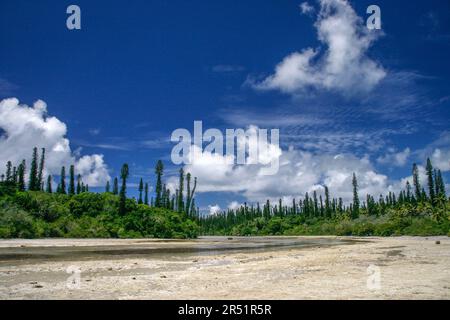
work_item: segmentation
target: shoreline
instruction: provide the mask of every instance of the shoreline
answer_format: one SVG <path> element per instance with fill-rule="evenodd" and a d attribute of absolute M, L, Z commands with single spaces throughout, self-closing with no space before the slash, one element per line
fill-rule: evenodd
<path fill-rule="evenodd" d="M 450 299 L 450 238 L 445 236 L 421 237 L 402 236 L 398 237 L 351 237 L 321 236 L 291 237 L 279 236 L 258 238 L 266 240 L 275 239 L 295 239 L 306 241 L 326 239 L 352 240 L 352 244 L 343 242 L 331 245 L 314 245 L 310 247 L 279 247 L 272 250 L 256 251 L 245 249 L 241 252 L 216 251 L 211 254 L 193 251 L 186 255 L 173 253 L 153 256 L 142 255 L 109 257 L 105 258 L 94 255 L 85 260 L 75 256 L 63 261 L 49 259 L 4 263 L 0 263 L 0 299 L 7 299 L 314 299 Z M 0 240 L 0 254 L 6 250 L 41 248 L 48 250 L 55 248 L 104 248 L 151 247 L 162 248 L 205 245 L 215 241 L 226 242 L 227 237 L 201 237 L 195 240 L 145 239 L 72 239 Z M 69 279 L 74 273 L 68 273 L 68 268 L 81 271 L 75 287 L 71 287 Z M 231 237 L 237 243 L 246 237 Z M 369 283 L 375 282 L 375 287 L 370 287 Z M 380 281 L 376 281 L 377 271 Z"/>

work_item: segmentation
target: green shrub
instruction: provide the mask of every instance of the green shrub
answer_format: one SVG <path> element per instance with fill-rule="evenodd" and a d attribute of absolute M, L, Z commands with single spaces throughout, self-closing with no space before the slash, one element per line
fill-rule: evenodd
<path fill-rule="evenodd" d="M 34 238 L 36 235 L 35 229 L 33 223 L 33 219 L 31 215 L 23 210 L 13 205 L 6 203 L 0 203 L 0 238 Z"/>
<path fill-rule="evenodd" d="M 138 205 L 134 199 L 126 199 L 126 214 L 118 215 L 118 196 L 107 193 L 99 194 L 87 192 L 72 196 L 55 193 L 51 194 L 42 192 L 17 192 L 12 194 L 2 195 L 0 202 L 0 238 L 29 237 L 55 237 L 94 238 L 119 237 L 126 238 L 146 237 L 167 238 L 196 238 L 200 230 L 196 223 L 187 219 L 184 215 L 165 209 L 151 207 L 142 204 Z"/>

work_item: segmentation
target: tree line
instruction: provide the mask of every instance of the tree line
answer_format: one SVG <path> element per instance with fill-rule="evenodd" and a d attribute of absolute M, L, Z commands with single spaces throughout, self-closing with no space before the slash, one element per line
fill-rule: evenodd
<path fill-rule="evenodd" d="M 65 194 L 70 196 L 87 192 L 89 192 L 89 185 L 84 183 L 81 174 L 76 174 L 74 165 L 70 165 L 68 177 L 67 178 L 66 167 L 62 166 L 60 171 L 59 180 L 55 191 L 53 187 L 54 176 L 48 175 L 44 182 L 45 152 L 45 148 L 41 148 L 41 154 L 39 155 L 37 147 L 33 147 L 32 158 L 28 178 L 28 182 L 26 182 L 26 161 L 24 158 L 17 166 L 13 166 L 12 161 L 7 161 L 5 174 L 1 174 L 0 179 L 1 184 L 7 188 L 21 192 L 26 191 L 39 191 L 49 193 Z M 149 183 L 140 178 L 137 203 L 151 207 L 162 208 L 174 211 L 189 217 L 197 216 L 199 210 L 196 206 L 194 197 L 197 184 L 197 178 L 195 177 L 192 185 L 192 177 L 190 173 L 185 174 L 183 167 L 179 171 L 179 183 L 178 187 L 173 194 L 163 181 L 164 167 L 163 162 L 158 160 L 155 169 L 156 180 L 155 191 L 155 195 L 149 199 Z M 121 169 L 119 178 L 115 177 L 111 186 L 111 182 L 107 181 L 105 188 L 105 192 L 110 193 L 119 197 L 119 206 L 118 210 L 121 215 L 127 214 L 127 184 L 129 177 L 129 167 L 127 163 L 123 163 Z M 183 190 L 186 185 L 186 191 Z"/>
<path fill-rule="evenodd" d="M 45 148 L 39 153 L 35 146 L 28 173 L 25 160 L 14 166 L 10 160 L 6 165 L 6 172 L 0 176 L 0 222 L 4 220 L 4 226 L 0 226 L 0 237 L 43 236 L 91 236 L 134 237 L 145 236 L 168 237 L 195 237 L 198 231 L 204 234 L 262 235 L 285 234 L 389 235 L 396 234 L 424 235 L 429 234 L 450 234 L 450 203 L 446 193 L 444 180 L 440 170 L 434 168 L 429 158 L 425 166 L 426 182 L 422 186 L 419 176 L 419 167 L 414 163 L 412 170 L 412 180 L 406 182 L 404 189 L 397 193 L 391 192 L 377 197 L 368 194 L 361 200 L 357 174 L 352 175 L 353 198 L 350 203 L 344 203 L 342 198 L 332 197 L 328 186 L 324 186 L 321 194 L 316 190 L 299 199 L 294 198 L 287 203 L 280 198 L 275 204 L 268 200 L 264 203 L 244 204 L 234 210 L 230 209 L 213 215 L 201 214 L 195 203 L 195 194 L 198 179 L 179 169 L 177 189 L 169 188 L 164 181 L 164 166 L 162 161 L 157 161 L 155 168 L 155 185 L 151 196 L 149 183 L 140 178 L 137 199 L 127 197 L 127 185 L 130 175 L 128 163 L 123 164 L 119 176 L 106 183 L 104 193 L 91 193 L 74 165 L 69 166 L 68 177 L 64 165 L 61 169 L 56 188 L 53 190 L 54 177 L 50 175 L 44 178 L 46 157 Z M 24 225 L 30 225 L 26 234 L 22 229 Z"/>
<path fill-rule="evenodd" d="M 234 226 L 247 223 L 256 219 L 264 219 L 259 221 L 268 221 L 275 217 L 301 217 L 305 220 L 312 219 L 327 220 L 344 219 L 353 220 L 359 218 L 361 214 L 375 217 L 384 215 L 391 210 L 413 212 L 425 209 L 437 212 L 436 219 L 442 219 L 448 212 L 445 184 L 440 170 L 434 169 L 430 159 L 427 159 L 426 168 L 426 186 L 420 184 L 418 165 L 414 164 L 412 170 L 412 185 L 408 180 L 404 189 L 398 193 L 390 192 L 384 196 L 380 194 L 377 200 L 373 195 L 367 194 L 364 201 L 360 200 L 357 175 L 353 172 L 352 181 L 353 200 L 348 204 L 344 204 L 343 198 L 331 198 L 328 186 L 323 187 L 323 196 L 315 191 L 311 194 L 307 192 L 301 200 L 292 199 L 292 203 L 284 203 L 281 198 L 275 205 L 268 200 L 262 206 L 258 203 L 249 205 L 245 203 L 236 209 L 230 209 L 212 215 L 200 217 L 198 221 L 204 233 L 214 233 L 219 230 L 229 230 Z"/>

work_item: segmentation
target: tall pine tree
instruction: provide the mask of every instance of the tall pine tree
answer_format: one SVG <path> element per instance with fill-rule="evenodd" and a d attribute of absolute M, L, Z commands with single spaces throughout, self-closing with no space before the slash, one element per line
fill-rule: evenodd
<path fill-rule="evenodd" d="M 155 206 L 157 207 L 161 207 L 162 205 L 162 177 L 164 168 L 163 164 L 161 160 L 158 160 L 156 167 L 155 166 L 156 181 L 155 194 L 156 192 L 155 202 Z"/>
<path fill-rule="evenodd" d="M 25 171 L 26 169 L 25 160 L 22 160 L 22 161 L 18 168 L 18 190 L 21 191 L 25 191 L 26 186 L 25 185 Z"/>
<path fill-rule="evenodd" d="M 144 204 L 149 205 L 148 192 L 149 192 L 148 183 L 145 183 L 144 198 Z"/>
<path fill-rule="evenodd" d="M 120 191 L 119 208 L 119 213 L 123 216 L 126 212 L 126 187 L 127 179 L 129 175 L 129 169 L 128 164 L 124 163 L 122 167 L 121 172 L 121 178 L 122 182 Z"/>
<path fill-rule="evenodd" d="M 429 197 L 431 204 L 434 204 L 435 202 L 435 188 L 433 176 L 433 167 L 429 158 L 427 158 L 426 171 L 427 177 L 428 191 Z"/>
<path fill-rule="evenodd" d="M 113 193 L 114 195 L 118 195 L 119 191 L 118 184 L 118 180 L 116 176 L 114 179 L 113 189 Z"/>
<path fill-rule="evenodd" d="M 52 193 L 52 176 L 50 175 L 48 175 L 47 182 L 46 192 L 48 193 Z"/>
<path fill-rule="evenodd" d="M 422 200 L 422 196 L 420 183 L 419 178 L 419 172 L 418 167 L 416 163 L 414 163 L 413 166 L 412 175 L 413 173 L 413 183 L 414 187 L 415 195 L 416 200 L 420 202 Z"/>
<path fill-rule="evenodd" d="M 352 214 L 352 218 L 357 218 L 359 215 L 360 204 L 359 200 L 358 191 L 358 186 L 357 179 L 355 173 L 353 173 L 352 183 L 353 189 L 353 199 Z"/>
<path fill-rule="evenodd" d="M 82 190 L 81 189 L 81 176 L 79 173 L 77 176 L 77 181 L 76 194 L 80 194 Z"/>
<path fill-rule="evenodd" d="M 72 165 L 70 166 L 69 179 L 69 183 L 68 194 L 71 195 L 75 195 L 75 172 L 74 165 Z"/>
<path fill-rule="evenodd" d="M 141 204 L 143 203 L 143 191 L 144 187 L 143 183 L 143 179 L 141 177 L 139 185 L 139 196 L 138 203 Z"/>
<path fill-rule="evenodd" d="M 65 179 L 66 177 L 65 168 L 63 165 L 61 169 L 60 178 L 59 193 L 64 194 L 66 194 L 66 186 Z"/>
<path fill-rule="evenodd" d="M 184 172 L 183 168 L 180 168 L 179 173 L 179 185 L 178 192 L 177 209 L 180 213 L 184 211 L 184 199 L 183 195 L 184 191 L 183 192 L 184 186 Z"/>
<path fill-rule="evenodd" d="M 40 189 L 40 185 L 38 179 L 38 151 L 37 147 L 34 147 L 33 150 L 32 160 L 31 165 L 29 179 L 29 190 L 34 191 L 39 191 Z"/>
<path fill-rule="evenodd" d="M 38 182 L 39 186 L 42 190 L 43 192 L 43 186 L 44 180 L 43 175 L 45 160 L 45 148 L 42 148 L 41 151 L 41 155 L 39 167 L 38 174 Z"/>

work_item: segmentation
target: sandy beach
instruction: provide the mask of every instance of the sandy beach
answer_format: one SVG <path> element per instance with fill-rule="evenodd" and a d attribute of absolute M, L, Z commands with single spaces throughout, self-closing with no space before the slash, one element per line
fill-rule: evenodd
<path fill-rule="evenodd" d="M 187 241 L 141 240 L 53 239 L 31 240 L 0 240 L 0 299 L 7 299 L 450 299 L 450 237 L 351 238 L 333 237 L 297 237 L 248 240 L 237 238 L 206 238 Z"/>

